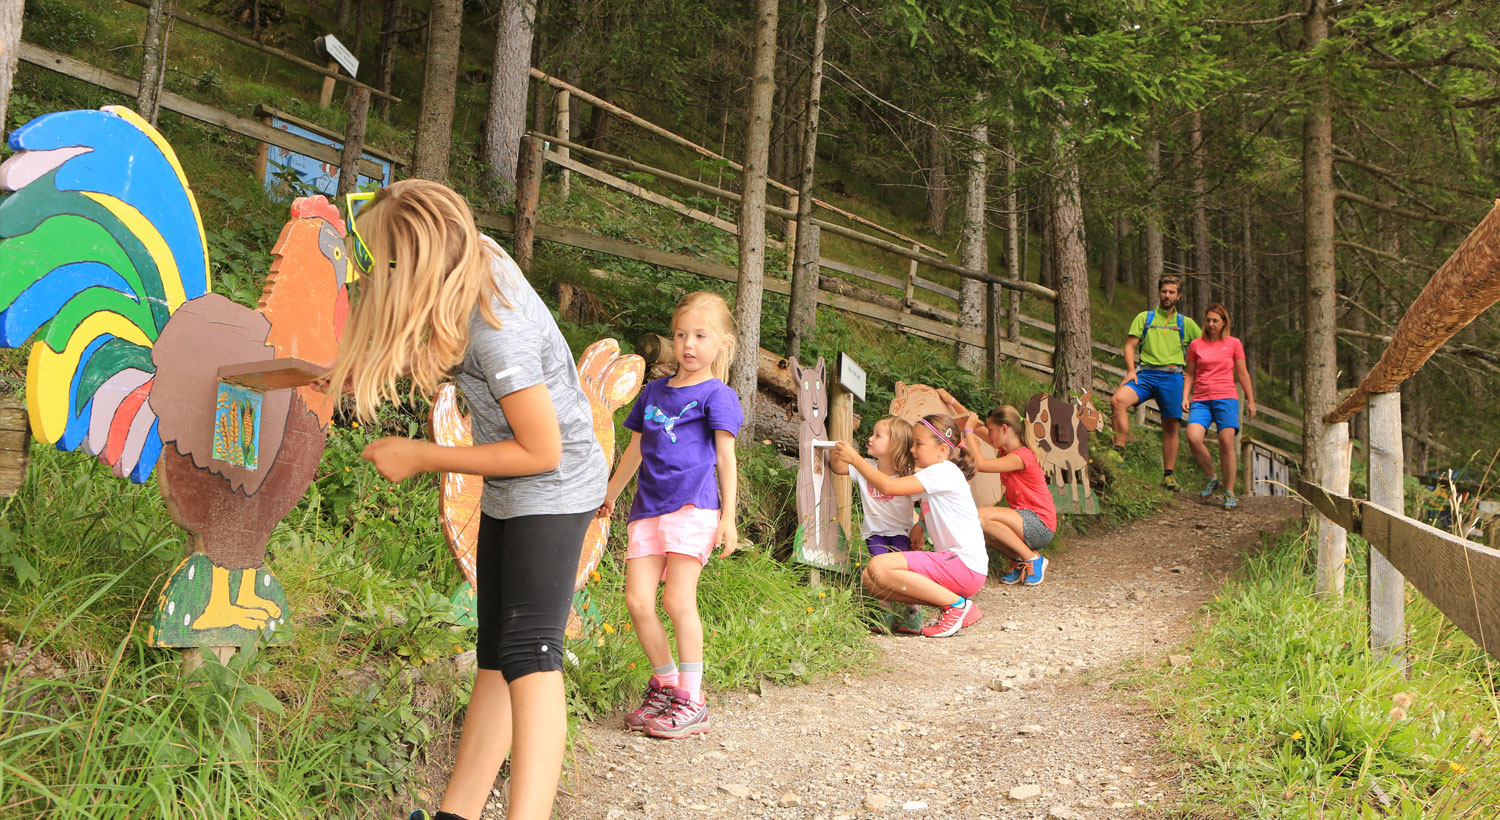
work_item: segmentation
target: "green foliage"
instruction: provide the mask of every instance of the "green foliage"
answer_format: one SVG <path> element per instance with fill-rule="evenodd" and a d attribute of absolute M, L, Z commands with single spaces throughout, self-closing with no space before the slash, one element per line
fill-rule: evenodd
<path fill-rule="evenodd" d="M 1364 607 L 1368 545 L 1353 537 L 1345 596 L 1328 600 L 1313 597 L 1308 539 L 1296 532 L 1268 540 L 1209 606 L 1209 625 L 1191 646 L 1192 665 L 1145 673 L 1143 682 L 1166 721 L 1168 746 L 1190 767 L 1181 810 L 1197 817 L 1288 817 L 1359 818 L 1382 816 L 1452 818 L 1489 816 L 1500 795 L 1500 703 L 1496 696 L 1496 664 L 1419 595 L 1407 593 L 1409 678 L 1400 666 L 1377 659 L 1367 648 L 1368 630 Z"/>

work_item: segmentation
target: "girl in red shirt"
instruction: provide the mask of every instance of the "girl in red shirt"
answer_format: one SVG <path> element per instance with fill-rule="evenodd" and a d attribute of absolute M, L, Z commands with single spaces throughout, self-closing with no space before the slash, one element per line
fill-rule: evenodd
<path fill-rule="evenodd" d="M 1037 551 L 1051 543 L 1057 526 L 1057 516 L 1054 502 L 1038 460 L 1027 439 L 1027 429 L 1019 412 L 1009 405 L 992 410 L 982 428 L 974 429 L 978 415 L 970 415 L 965 430 L 965 449 L 969 451 L 978 471 L 999 473 L 1008 507 L 988 507 L 979 510 L 983 531 L 1011 558 L 1011 570 L 1000 578 L 1002 583 L 1036 585 L 1043 581 L 1048 560 Z M 981 437 L 999 452 L 996 458 L 983 458 L 979 446 Z"/>

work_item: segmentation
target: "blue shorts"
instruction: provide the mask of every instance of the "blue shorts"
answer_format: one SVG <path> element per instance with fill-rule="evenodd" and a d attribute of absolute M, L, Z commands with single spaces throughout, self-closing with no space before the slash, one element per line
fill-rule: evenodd
<path fill-rule="evenodd" d="M 1221 399 L 1202 401 L 1195 401 L 1191 404 L 1188 423 L 1200 425 L 1207 429 L 1211 424 L 1216 425 L 1220 431 L 1227 429 L 1239 430 L 1239 399 Z"/>
<path fill-rule="evenodd" d="M 1184 378 L 1183 374 L 1156 370 L 1142 369 L 1137 371 L 1137 377 L 1122 386 L 1132 388 L 1139 398 L 1137 403 L 1143 403 L 1154 398 L 1162 419 L 1181 419 L 1181 407 L 1183 396 Z"/>

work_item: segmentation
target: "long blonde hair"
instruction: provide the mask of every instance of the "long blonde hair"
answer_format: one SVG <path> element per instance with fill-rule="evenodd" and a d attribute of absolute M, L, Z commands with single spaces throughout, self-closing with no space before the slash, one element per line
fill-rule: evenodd
<path fill-rule="evenodd" d="M 987 417 L 987 421 L 992 421 L 997 424 L 1009 426 L 1017 435 L 1024 446 L 1035 451 L 1036 447 L 1036 438 L 1031 426 L 1025 422 L 1024 417 L 1014 406 L 1005 405 L 993 409 Z"/>
<path fill-rule="evenodd" d="M 884 425 L 889 443 L 889 460 L 896 471 L 896 476 L 909 476 L 915 472 L 915 464 L 911 451 L 913 431 L 911 423 L 897 416 L 887 415 L 876 421 L 873 427 L 878 428 Z"/>
<path fill-rule="evenodd" d="M 737 350 L 737 340 L 731 311 L 722 297 L 712 292 L 700 291 L 690 293 L 683 297 L 674 310 L 672 318 L 672 330 L 674 337 L 679 318 L 685 313 L 694 310 L 703 312 L 708 321 L 710 330 L 722 341 L 723 347 L 712 363 L 711 370 L 714 377 L 726 383 L 729 379 L 730 369 Z"/>
<path fill-rule="evenodd" d="M 491 259 L 464 198 L 443 184 L 422 179 L 406 179 L 382 188 L 355 220 L 373 261 L 371 271 L 361 274 L 340 346 L 337 364 L 330 376 L 331 385 L 349 385 L 358 419 L 370 421 L 382 400 L 400 401 L 396 379 L 411 377 L 412 391 L 431 396 L 466 354 L 470 337 L 470 322 L 476 305 L 492 327 L 501 327 L 492 307 L 494 298 L 509 306 L 493 278 Z"/>

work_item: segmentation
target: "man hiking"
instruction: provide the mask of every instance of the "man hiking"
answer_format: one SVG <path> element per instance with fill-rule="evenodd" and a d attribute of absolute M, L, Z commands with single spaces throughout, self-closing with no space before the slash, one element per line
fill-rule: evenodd
<path fill-rule="evenodd" d="M 1173 491 L 1182 489 L 1173 474 L 1179 447 L 1178 433 L 1181 419 L 1184 380 L 1185 352 L 1189 344 L 1203 335 L 1200 326 L 1192 319 L 1175 311 L 1180 295 L 1180 277 L 1173 275 L 1161 276 L 1159 287 L 1159 308 L 1139 313 L 1132 322 L 1124 349 L 1125 379 L 1111 398 L 1114 451 L 1122 457 L 1129 430 L 1129 410 L 1138 404 L 1155 398 L 1162 419 L 1163 477 L 1161 486 Z M 1140 365 L 1137 369 L 1136 356 L 1139 347 Z"/>

